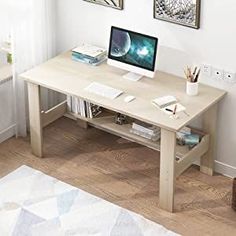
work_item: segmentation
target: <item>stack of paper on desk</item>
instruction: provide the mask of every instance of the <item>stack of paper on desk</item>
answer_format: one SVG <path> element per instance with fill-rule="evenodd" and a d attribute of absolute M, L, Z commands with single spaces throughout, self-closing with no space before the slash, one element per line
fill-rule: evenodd
<path fill-rule="evenodd" d="M 165 107 L 176 103 L 177 101 L 177 99 L 173 96 L 170 95 L 168 96 L 159 97 L 155 99 L 152 101 L 153 105 L 154 105 L 160 108 L 164 108 Z"/>

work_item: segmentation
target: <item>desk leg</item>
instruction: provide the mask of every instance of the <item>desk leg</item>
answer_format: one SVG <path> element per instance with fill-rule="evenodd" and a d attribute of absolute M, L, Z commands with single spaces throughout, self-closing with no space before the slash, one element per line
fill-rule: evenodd
<path fill-rule="evenodd" d="M 31 142 L 31 146 L 33 154 L 39 157 L 43 157 L 43 147 L 42 142 L 43 144 L 42 131 L 41 111 L 41 101 L 40 90 L 40 86 L 28 82 L 28 89 L 29 109 L 30 128 Z"/>
<path fill-rule="evenodd" d="M 201 157 L 201 163 L 200 168 L 201 172 L 212 176 L 214 172 L 214 165 L 215 151 L 216 141 L 217 121 L 217 112 L 218 106 L 217 104 L 212 107 L 204 114 L 203 119 L 203 129 L 206 133 L 210 134 L 210 139 L 209 148 L 207 153 Z"/>
<path fill-rule="evenodd" d="M 159 202 L 160 208 L 161 208 L 170 212 L 174 212 L 174 200 L 175 178 L 175 165 L 176 143 L 176 133 L 163 129 L 161 129 L 161 151 L 160 156 L 161 154 L 160 163 L 160 175 L 159 196 Z"/>

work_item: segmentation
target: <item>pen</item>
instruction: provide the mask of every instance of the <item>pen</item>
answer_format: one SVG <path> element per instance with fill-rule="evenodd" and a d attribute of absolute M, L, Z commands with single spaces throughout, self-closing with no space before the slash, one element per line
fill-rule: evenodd
<path fill-rule="evenodd" d="M 195 83 L 198 82 L 198 78 L 200 74 L 201 70 L 199 69 L 197 74 L 196 75 L 196 76 L 194 80 Z"/>
<path fill-rule="evenodd" d="M 176 113 L 177 108 L 177 104 L 176 104 L 173 111 L 173 115 L 177 114 Z"/>
<path fill-rule="evenodd" d="M 173 110 L 166 108 L 165 110 L 169 112 L 172 112 L 173 114 Z"/>
<path fill-rule="evenodd" d="M 195 67 L 193 74 L 194 77 L 197 71 L 197 67 Z"/>

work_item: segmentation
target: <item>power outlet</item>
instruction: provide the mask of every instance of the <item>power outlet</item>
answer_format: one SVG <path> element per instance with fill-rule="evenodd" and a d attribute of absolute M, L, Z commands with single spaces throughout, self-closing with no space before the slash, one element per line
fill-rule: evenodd
<path fill-rule="evenodd" d="M 210 77 L 215 80 L 218 80 L 225 83 L 232 84 L 236 84 L 236 72 L 229 71 L 222 69 L 211 66 L 210 64 L 205 64 L 205 63 L 201 65 L 201 70 L 202 74 L 208 77 Z"/>
<path fill-rule="evenodd" d="M 203 74 L 209 77 L 212 75 L 212 66 L 207 64 L 203 64 L 202 66 L 202 70 Z"/>
<path fill-rule="evenodd" d="M 229 83 L 236 83 L 236 73 L 225 71 L 224 74 L 224 80 Z"/>
<path fill-rule="evenodd" d="M 222 69 L 214 68 L 213 67 L 212 73 L 212 77 L 215 79 L 219 80 L 223 80 L 224 78 L 224 71 Z"/>

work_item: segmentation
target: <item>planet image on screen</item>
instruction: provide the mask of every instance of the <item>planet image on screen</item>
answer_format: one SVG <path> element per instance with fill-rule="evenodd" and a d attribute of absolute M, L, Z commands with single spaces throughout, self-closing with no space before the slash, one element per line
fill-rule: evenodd
<path fill-rule="evenodd" d="M 126 55 L 130 49 L 131 45 L 131 40 L 130 36 L 127 32 L 123 32 L 118 30 L 115 30 L 113 33 L 112 42 L 111 51 L 111 55 L 115 57 L 121 57 Z"/>

